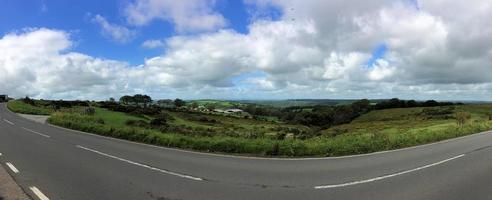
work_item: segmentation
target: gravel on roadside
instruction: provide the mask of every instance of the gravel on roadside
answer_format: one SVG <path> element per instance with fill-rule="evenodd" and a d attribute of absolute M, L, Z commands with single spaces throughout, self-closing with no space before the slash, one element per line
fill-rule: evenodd
<path fill-rule="evenodd" d="M 0 200 L 31 200 L 17 184 L 4 168 L 0 164 Z"/>

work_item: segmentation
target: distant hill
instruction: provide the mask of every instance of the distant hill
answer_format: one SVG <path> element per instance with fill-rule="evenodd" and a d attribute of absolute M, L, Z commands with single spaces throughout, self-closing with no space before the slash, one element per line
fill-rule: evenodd
<path fill-rule="evenodd" d="M 341 105 L 350 104 L 354 102 L 360 100 L 358 99 L 288 99 L 286 100 L 240 100 L 236 102 L 245 103 L 249 103 L 263 105 L 278 107 L 303 106 L 312 106 L 319 105 L 330 106 Z M 371 100 L 370 99 L 371 103 L 376 103 L 384 100 Z"/>
<path fill-rule="evenodd" d="M 361 99 L 297 99 L 275 100 L 222 100 L 204 99 L 202 100 L 192 100 L 189 102 L 195 102 L 200 105 L 215 104 L 219 108 L 231 108 L 240 106 L 244 104 L 255 104 L 260 105 L 277 107 L 306 106 L 314 106 L 319 105 L 326 106 L 347 105 L 359 100 Z M 460 102 L 468 104 L 481 104 L 492 103 L 489 101 L 448 101 L 451 102 L 456 103 Z M 383 101 L 390 100 L 388 99 L 370 99 L 370 102 L 373 104 Z"/>

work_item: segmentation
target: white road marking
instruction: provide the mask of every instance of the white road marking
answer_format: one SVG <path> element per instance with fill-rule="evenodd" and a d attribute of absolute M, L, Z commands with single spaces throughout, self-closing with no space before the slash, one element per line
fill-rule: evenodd
<path fill-rule="evenodd" d="M 23 127 L 21 128 L 29 132 L 40 135 L 41 136 L 48 138 L 50 138 L 50 136 L 45 134 L 40 133 Z"/>
<path fill-rule="evenodd" d="M 14 165 L 9 162 L 7 162 L 6 165 L 15 173 L 19 173 L 19 171 Z"/>
<path fill-rule="evenodd" d="M 49 200 L 49 198 L 40 191 L 37 187 L 33 186 L 31 187 L 29 187 L 32 192 L 41 200 Z"/>
<path fill-rule="evenodd" d="M 131 164 L 146 168 L 152 170 L 167 174 L 177 176 L 183 178 L 189 179 L 197 181 L 203 181 L 203 179 L 201 178 L 196 177 L 188 175 L 186 175 L 178 173 L 165 170 L 154 167 L 148 165 L 135 162 L 122 158 L 108 154 L 95 150 L 85 147 L 78 145 L 76 145 L 76 147 L 95 153 L 111 158 L 125 162 Z"/>
<path fill-rule="evenodd" d="M 4 119 L 3 120 L 3 121 L 12 125 L 14 125 L 14 123 L 9 121 L 10 120 Z"/>
<path fill-rule="evenodd" d="M 0 157 L 1 156 L 4 154 L 0 153 Z"/>
<path fill-rule="evenodd" d="M 356 181 L 339 184 L 327 185 L 316 186 L 313 188 L 318 189 L 325 189 L 343 187 L 355 185 L 372 182 L 389 178 L 402 175 L 420 170 L 448 162 L 459 158 L 465 156 L 465 154 L 463 154 L 447 159 L 438 162 L 423 166 L 413 169 L 408 170 L 393 174 L 391 174 L 370 179 Z"/>

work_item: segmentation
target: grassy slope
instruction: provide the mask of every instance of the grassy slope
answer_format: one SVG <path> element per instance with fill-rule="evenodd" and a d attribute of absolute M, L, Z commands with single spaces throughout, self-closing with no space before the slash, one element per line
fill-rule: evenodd
<path fill-rule="evenodd" d="M 95 107 L 96 111 L 94 117 L 96 118 L 100 118 L 104 120 L 105 124 L 117 127 L 120 126 L 125 126 L 125 122 L 128 120 L 141 120 L 148 121 L 147 119 L 134 116 L 119 112 L 115 112 L 107 110 L 108 109 L 99 108 Z"/>
<path fill-rule="evenodd" d="M 470 134 L 492 129 L 492 122 L 488 120 L 487 113 L 492 112 L 492 105 L 469 105 L 457 107 L 457 111 L 462 110 L 472 113 L 472 120 L 464 126 L 457 126 L 453 119 L 427 119 L 421 115 L 422 108 L 393 109 L 374 111 L 360 117 L 351 123 L 334 127 L 324 131 L 322 136 L 305 140 L 292 139 L 278 140 L 266 138 L 247 139 L 239 137 L 223 136 L 206 137 L 202 136 L 188 136 L 172 133 L 164 133 L 154 130 L 146 130 L 125 126 L 123 122 L 129 119 L 139 119 L 129 115 L 98 109 L 94 117 L 61 113 L 55 113 L 49 122 L 67 127 L 125 139 L 166 146 L 213 152 L 221 152 L 260 155 L 267 156 L 333 156 L 366 153 L 412 146 Z M 229 118 L 221 116 L 207 116 L 221 121 L 220 125 L 211 125 L 189 120 L 184 113 L 171 113 L 176 119 L 173 123 L 196 127 L 231 127 L 231 130 L 243 129 L 247 131 L 263 131 L 275 126 L 286 126 L 286 125 L 262 122 L 252 120 Z M 106 123 L 98 125 L 97 118 L 103 119 Z"/>
<path fill-rule="evenodd" d="M 394 149 L 428 143 L 492 129 L 492 121 L 488 121 L 488 113 L 492 113 L 492 105 L 466 105 L 457 107 L 455 111 L 464 111 L 472 113 L 472 120 L 464 126 L 457 126 L 453 119 L 429 119 L 422 115 L 422 108 L 410 108 L 373 111 L 358 118 L 351 123 L 338 126 L 323 131 L 321 136 L 306 140 L 292 139 L 277 140 L 265 137 L 251 139 L 224 135 L 207 137 L 203 136 L 190 136 L 173 133 L 163 133 L 159 131 L 126 126 L 125 121 L 130 120 L 149 120 L 121 113 L 98 108 L 94 116 L 89 116 L 78 114 L 73 109 L 62 112 L 53 113 L 49 121 L 54 124 L 66 127 L 124 139 L 165 146 L 212 152 L 220 152 L 268 156 L 334 156 L 365 153 Z M 209 115 L 206 117 L 218 120 L 219 124 L 208 124 L 190 119 L 190 113 L 169 113 L 177 120 L 170 122 L 179 125 L 206 128 L 215 128 L 222 129 L 227 128 L 240 134 L 257 131 L 264 132 L 271 132 L 274 127 L 290 126 L 300 128 L 304 127 L 276 123 Z M 18 107 L 23 107 L 13 104 Z"/>
<path fill-rule="evenodd" d="M 7 103 L 7 107 L 12 111 L 18 113 L 24 114 L 43 115 L 49 115 L 54 111 L 50 108 L 44 107 L 38 107 L 23 103 L 22 101 L 18 100 L 12 100 Z"/>

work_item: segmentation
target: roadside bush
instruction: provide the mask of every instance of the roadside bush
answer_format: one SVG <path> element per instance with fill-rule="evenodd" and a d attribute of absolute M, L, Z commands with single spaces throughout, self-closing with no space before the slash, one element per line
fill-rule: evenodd
<path fill-rule="evenodd" d="M 84 110 L 84 114 L 87 115 L 94 115 L 96 111 L 95 108 L 91 107 L 86 107 Z"/>
<path fill-rule="evenodd" d="M 460 112 L 457 112 L 455 117 L 456 119 L 456 123 L 460 126 L 462 126 L 471 119 L 471 114 L 467 112 L 462 111 L 458 111 Z"/>
<path fill-rule="evenodd" d="M 125 123 L 125 125 L 136 127 L 147 128 L 151 127 L 148 125 L 150 124 L 143 120 L 127 120 Z"/>

